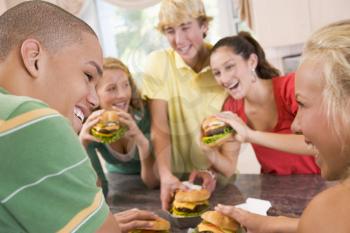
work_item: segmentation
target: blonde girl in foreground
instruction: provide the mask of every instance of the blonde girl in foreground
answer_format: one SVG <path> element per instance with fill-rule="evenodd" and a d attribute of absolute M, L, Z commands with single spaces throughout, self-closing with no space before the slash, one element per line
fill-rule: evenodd
<path fill-rule="evenodd" d="M 305 136 L 305 142 L 316 149 L 316 160 L 321 169 L 321 176 L 328 180 L 340 180 L 338 184 L 318 194 L 309 204 L 299 220 L 285 217 L 267 217 L 254 214 L 229 206 L 218 205 L 216 209 L 240 222 L 251 233 L 290 232 L 296 232 L 301 233 L 308 232 L 327 233 L 331 232 L 344 233 L 350 232 L 350 223 L 349 219 L 350 213 L 350 124 L 349 120 L 350 108 L 350 21 L 343 21 L 325 27 L 314 33 L 307 43 L 304 51 L 301 64 L 296 75 L 296 89 L 295 93 L 299 108 L 293 127 L 294 131 L 301 133 Z"/>

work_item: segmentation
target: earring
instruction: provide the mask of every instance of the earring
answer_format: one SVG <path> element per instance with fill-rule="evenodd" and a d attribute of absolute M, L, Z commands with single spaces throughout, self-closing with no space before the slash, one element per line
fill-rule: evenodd
<path fill-rule="evenodd" d="M 251 71 L 252 77 L 253 75 L 252 83 L 255 83 L 257 80 L 257 75 L 254 67 Z"/>

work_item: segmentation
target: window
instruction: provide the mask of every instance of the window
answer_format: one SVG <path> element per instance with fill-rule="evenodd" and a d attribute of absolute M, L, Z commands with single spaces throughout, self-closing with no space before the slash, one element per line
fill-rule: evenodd
<path fill-rule="evenodd" d="M 138 75 L 142 72 L 143 66 L 143 61 L 150 52 L 155 50 L 168 47 L 168 43 L 162 34 L 155 29 L 158 21 L 159 4 L 140 10 L 129 10 L 118 7 L 103 0 L 95 1 L 100 37 L 105 56 L 112 56 L 121 59 L 130 69 L 137 81 Z M 209 33 L 206 39 L 211 43 L 215 43 L 225 33 L 222 32 L 225 24 L 222 19 L 223 12 L 219 12 L 219 8 L 223 9 L 227 12 L 233 11 L 232 0 L 204 0 L 205 7 L 208 15 L 214 18 L 210 25 Z M 227 34 L 233 34 L 235 30 L 234 26 L 229 26 L 229 30 L 225 30 Z M 229 16 L 234 21 L 233 12 Z M 228 17 L 224 18 L 226 22 Z"/>

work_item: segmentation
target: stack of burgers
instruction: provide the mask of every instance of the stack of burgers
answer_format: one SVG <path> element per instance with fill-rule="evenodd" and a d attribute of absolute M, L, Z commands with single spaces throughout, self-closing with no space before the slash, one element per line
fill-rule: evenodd
<path fill-rule="evenodd" d="M 172 206 L 171 212 L 173 216 L 189 217 L 198 216 L 202 214 L 207 208 L 208 210 L 209 204 L 208 200 L 210 197 L 210 193 L 208 190 L 204 189 L 199 189 L 201 190 L 179 190 L 176 192 Z"/>

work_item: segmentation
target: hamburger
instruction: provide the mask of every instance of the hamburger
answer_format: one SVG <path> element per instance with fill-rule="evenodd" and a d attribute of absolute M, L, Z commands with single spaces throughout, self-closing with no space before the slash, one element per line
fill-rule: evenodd
<path fill-rule="evenodd" d="M 96 125 L 91 128 L 91 134 L 95 137 L 99 139 L 102 143 L 111 143 L 115 141 L 120 139 L 124 135 L 127 130 L 127 127 L 123 126 L 119 121 L 118 113 L 115 111 L 106 111 L 101 114 L 99 122 Z"/>
<path fill-rule="evenodd" d="M 208 190 L 204 189 L 199 189 L 201 190 L 178 190 L 175 195 L 174 200 L 172 204 L 171 212 L 173 216 L 188 217 L 192 217 L 201 215 L 207 208 L 208 210 L 209 204 L 208 199 L 210 198 L 210 194 Z"/>
<path fill-rule="evenodd" d="M 210 146 L 217 146 L 221 144 L 228 139 L 232 137 L 235 132 L 232 128 L 231 126 L 214 116 L 210 116 L 203 120 L 201 127 L 202 135 L 202 142 L 207 145 Z"/>
<path fill-rule="evenodd" d="M 216 211 L 207 211 L 200 216 L 204 220 L 196 227 L 196 232 L 201 233 L 237 233 L 240 227 L 239 223 L 233 219 L 226 216 Z"/>
<path fill-rule="evenodd" d="M 156 220 L 149 221 L 153 223 L 153 226 L 149 228 L 137 229 L 127 232 L 130 233 L 169 233 L 170 231 L 170 223 L 166 220 L 160 217 Z"/>

